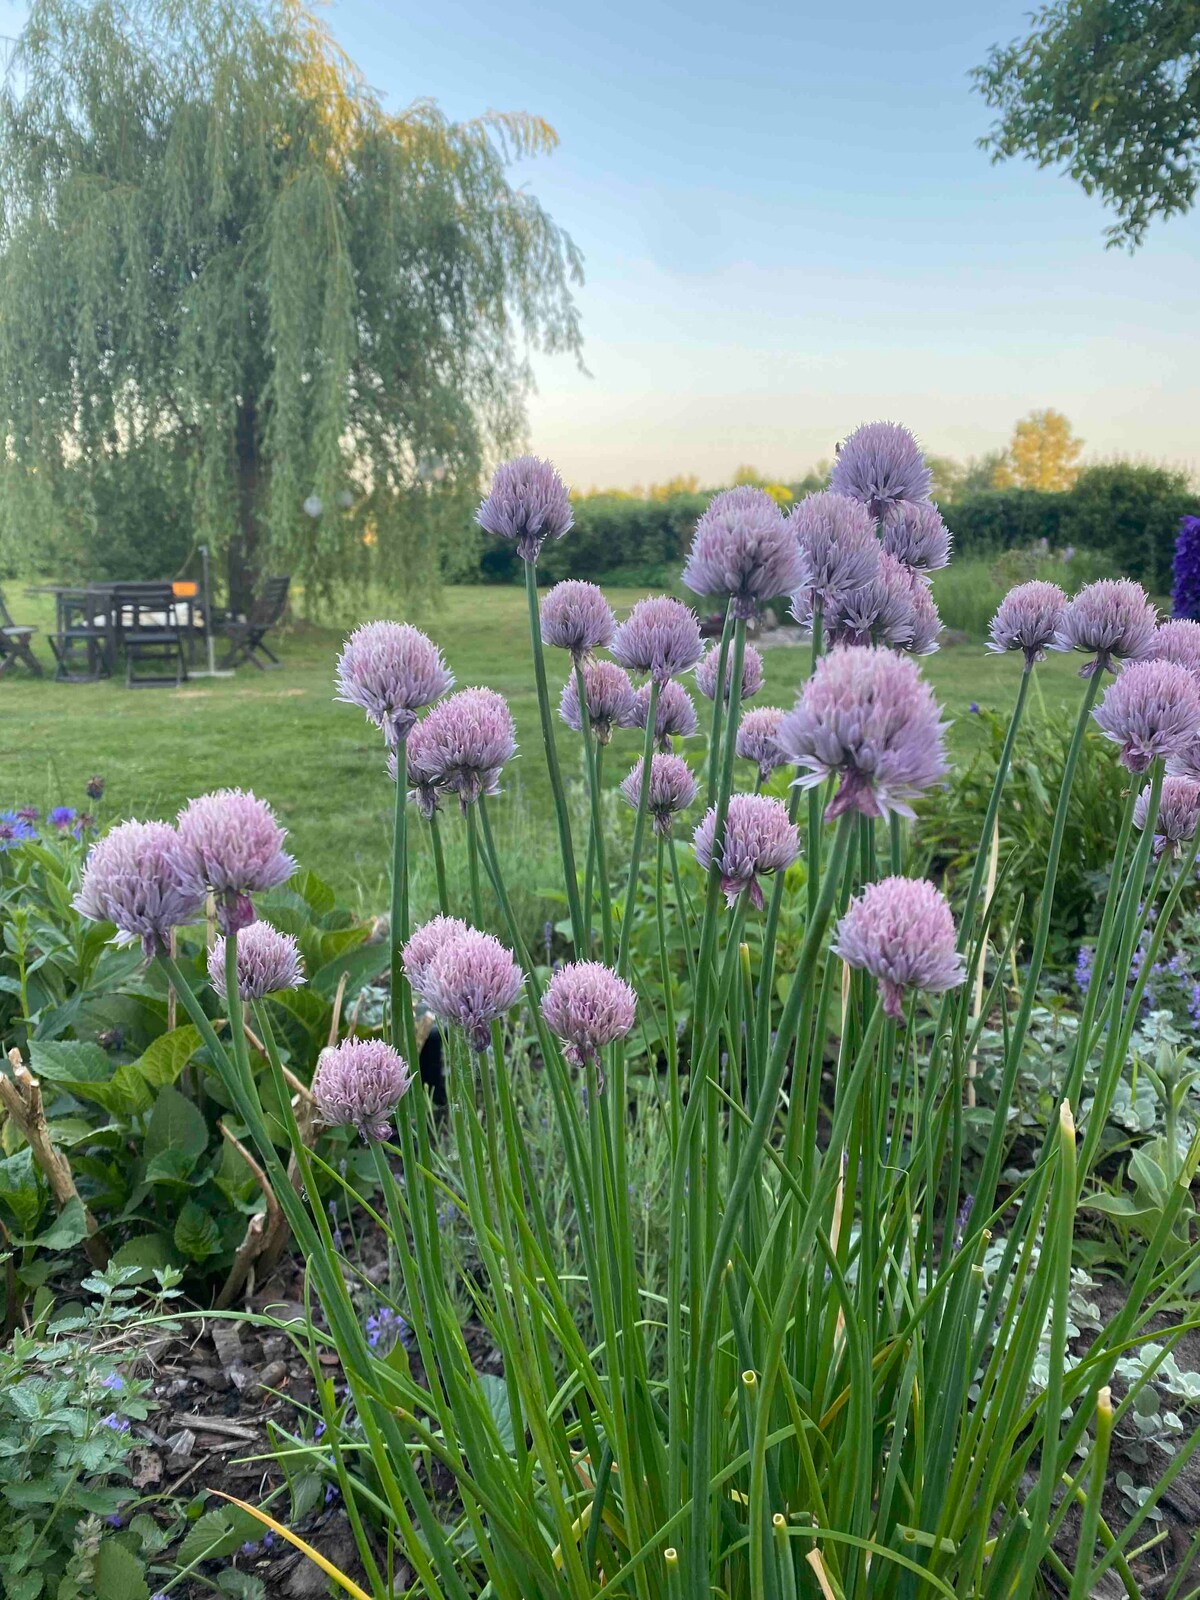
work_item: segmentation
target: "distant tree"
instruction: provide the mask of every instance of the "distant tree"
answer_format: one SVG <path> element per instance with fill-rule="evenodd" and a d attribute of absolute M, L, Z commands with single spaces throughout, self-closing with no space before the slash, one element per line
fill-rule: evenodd
<path fill-rule="evenodd" d="M 812 493 L 819 492 L 828 488 L 829 478 L 832 468 L 832 462 L 828 460 L 820 460 L 800 479 L 789 482 L 787 486 L 795 502 Z"/>
<path fill-rule="evenodd" d="M 993 450 L 979 457 L 971 457 L 963 464 L 961 478 L 955 493 L 959 498 L 993 489 L 996 485 L 996 475 L 1003 467 L 1007 453 L 1002 450 Z"/>
<path fill-rule="evenodd" d="M 998 161 L 1020 155 L 1062 169 L 1116 212 L 1117 220 L 1107 231 L 1108 243 L 1133 249 L 1143 242 L 1150 221 L 1188 211 L 1194 200 L 1200 168 L 1200 3 L 1196 0 L 1056 0 L 1033 14 L 1033 31 L 1025 38 L 992 49 L 985 64 L 973 71 L 977 87 L 1000 116 L 980 144 Z"/>
<path fill-rule="evenodd" d="M 577 352 L 580 334 L 569 283 L 580 275 L 577 251 L 529 192 L 508 182 L 510 160 L 555 147 L 555 133 L 535 116 L 496 114 L 452 125 L 427 101 L 389 115 L 321 24 L 293 0 L 34 0 L 0 98 L 0 422 L 5 434 L 3 527 L 38 527 L 68 500 L 90 502 L 93 523 L 121 506 L 119 484 L 127 466 L 161 495 L 161 518 L 226 553 L 237 597 L 267 565 L 292 571 L 313 594 L 374 570 L 415 586 L 435 580 L 445 561 L 475 554 L 467 509 L 487 460 L 521 431 L 529 346 Z M 172 470 L 150 470 L 156 452 Z"/>
<path fill-rule="evenodd" d="M 998 488 L 1025 488 L 1046 491 L 1060 491 L 1071 488 L 1079 473 L 1078 461 L 1084 442 L 1074 436 L 1067 418 L 1052 408 L 1032 412 L 1016 424 L 1009 448 L 993 470 L 992 485 Z"/>
<path fill-rule="evenodd" d="M 747 464 L 737 467 L 732 480 L 733 486 L 747 485 L 760 488 L 772 497 L 780 506 L 787 508 L 791 504 L 793 496 L 790 487 L 782 483 L 764 476 L 754 467 Z"/>

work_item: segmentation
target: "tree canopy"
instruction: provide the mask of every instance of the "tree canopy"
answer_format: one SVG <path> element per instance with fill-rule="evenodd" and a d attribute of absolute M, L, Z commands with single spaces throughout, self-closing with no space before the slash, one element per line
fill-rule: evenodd
<path fill-rule="evenodd" d="M 1142 243 L 1151 221 L 1187 211 L 1193 202 L 1200 173 L 1200 0 L 1057 0 L 1034 13 L 1029 36 L 995 48 L 974 74 L 979 91 L 1000 116 L 981 144 L 998 160 L 1024 155 L 1044 167 L 1059 166 L 1116 212 L 1117 221 L 1106 231 L 1110 244 L 1133 248 Z"/>
<path fill-rule="evenodd" d="M 531 194 L 509 181 L 512 160 L 554 148 L 555 133 L 534 115 L 494 113 L 452 124 L 427 100 L 390 115 L 322 25 L 293 0 L 34 0 L 0 97 L 0 401 L 7 451 L 0 483 L 0 529 L 27 561 L 52 527 L 91 535 L 94 557 L 130 541 L 110 522 L 141 504 L 157 507 L 163 552 L 201 540 L 230 557 L 231 584 L 243 593 L 255 572 L 289 570 L 316 596 L 343 580 L 381 574 L 419 585 L 473 546 L 467 509 L 486 463 L 521 433 L 531 349 L 578 352 L 581 338 L 570 285 L 581 277 L 578 251 Z"/>
<path fill-rule="evenodd" d="M 1016 423 L 1010 445 L 995 465 L 991 486 L 1000 489 L 1017 488 L 1056 492 L 1070 489 L 1079 475 L 1079 462 L 1084 442 L 1073 434 L 1069 421 L 1063 414 L 1051 408 L 1033 411 Z"/>

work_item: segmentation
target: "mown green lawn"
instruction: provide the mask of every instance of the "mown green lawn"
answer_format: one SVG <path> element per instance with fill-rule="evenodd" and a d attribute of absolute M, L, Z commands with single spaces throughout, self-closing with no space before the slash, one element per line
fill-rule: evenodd
<path fill-rule="evenodd" d="M 108 783 L 103 816 L 170 817 L 189 796 L 223 784 L 247 786 L 270 800 L 289 830 L 297 857 L 367 911 L 383 908 L 384 842 L 391 801 L 379 737 L 356 709 L 333 702 L 333 667 L 344 629 L 300 624 L 284 635 L 278 649 L 284 668 L 264 674 L 245 666 L 231 679 L 199 680 L 179 690 L 127 691 L 120 680 L 78 685 L 50 681 L 50 653 L 43 637 L 34 642 L 48 672 L 39 682 L 18 669 L 0 681 L 0 805 L 87 805 L 83 791 L 89 774 L 101 773 Z M 516 588 L 462 587 L 447 590 L 436 611 L 417 620 L 439 641 L 461 686 L 488 684 L 510 697 L 522 750 L 506 776 L 504 800 L 496 802 L 495 818 L 535 872 L 552 843 L 523 591 Z M 1020 671 L 1017 659 L 995 657 L 976 644 L 946 648 L 921 663 L 953 723 L 950 739 L 957 758 L 969 754 L 975 735 L 970 706 L 1006 708 Z M 807 652 L 799 648 L 767 648 L 767 684 L 759 702 L 790 705 L 807 665 Z M 1078 694 L 1077 662 L 1052 656 L 1039 670 L 1037 679 L 1049 710 L 1073 717 Z M 46 603 L 7 585 L 8 602 L 18 620 L 48 624 Z M 626 733 L 614 741 L 607 771 L 623 773 L 635 757 L 637 735 Z M 623 615 L 641 591 L 618 589 L 609 592 L 618 615 Z M 575 737 L 559 728 L 564 761 L 576 770 Z M 552 686 L 565 676 L 565 658 L 552 651 L 549 666 Z"/>

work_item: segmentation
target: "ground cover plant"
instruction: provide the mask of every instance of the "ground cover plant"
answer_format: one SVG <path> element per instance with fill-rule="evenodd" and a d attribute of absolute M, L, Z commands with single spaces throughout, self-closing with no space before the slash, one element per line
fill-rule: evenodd
<path fill-rule="evenodd" d="M 1074 597 L 1036 576 L 1011 588 L 988 630 L 1015 691 L 952 897 L 922 872 L 934 853 L 914 810 L 951 772 L 944 717 L 925 668 L 941 629 L 928 581 L 950 558 L 923 460 L 905 429 L 872 423 L 846 441 L 829 486 L 787 516 L 753 487 L 718 495 L 697 526 L 682 583 L 725 621 L 707 647 L 692 610 L 674 596 L 642 597 L 619 624 L 604 593 L 576 581 L 537 591 L 542 545 L 570 536 L 571 505 L 553 469 L 528 457 L 502 467 L 478 518 L 523 563 L 534 689 L 521 738 L 542 753 L 561 909 L 539 940 L 513 904 L 522 864 L 501 850 L 518 724 L 502 691 L 453 684 L 460 664 L 410 624 L 374 622 L 353 631 L 338 659 L 336 691 L 374 726 L 376 782 L 393 785 L 384 1015 L 337 1012 L 310 1084 L 284 1017 L 304 1014 L 303 960 L 286 918 L 298 871 L 270 805 L 240 788 L 199 794 L 167 823 L 123 822 L 92 845 L 75 902 L 81 917 L 139 949 L 194 1031 L 227 1122 L 254 1156 L 306 1262 L 315 1308 L 306 1325 L 319 1421 L 301 1450 L 334 1479 L 356 1537 L 358 1572 L 330 1574 L 348 1593 L 454 1596 L 1002 1596 L 1183 1593 L 1190 1551 L 1169 1571 L 1154 1525 L 1200 1441 L 1183 1350 L 1198 1321 L 1189 1298 L 1200 1258 L 1190 1197 L 1200 1144 L 1187 1060 L 1145 1003 L 1178 935 L 1195 876 L 1200 785 L 1200 647 L 1126 579 L 1087 582 Z M 1108 766 L 1116 799 L 1085 989 L 1063 1029 L 1045 1003 L 1058 883 L 1085 758 Z M 994 842 L 1023 738 L 1034 732 L 1047 649 L 1079 668 L 1062 768 L 1031 809 L 1042 822 L 1034 907 L 1004 899 L 1019 852 Z M 363 1323 L 337 1204 L 387 1238 L 403 1335 L 386 1342 Z M 811 642 L 783 707 L 762 706 L 766 665 L 746 633 L 759 605 L 784 593 Z M 1120 1295 L 1094 1315 L 1076 1245 L 1104 1229 L 1123 1242 Z M 447 1103 L 441 1110 L 418 1085 L 418 1019 L 431 1012 L 441 1027 Z M 1112 1134 L 1145 1113 L 1144 1082 L 1164 1108 L 1162 1142 Z M 1134 1434 L 1147 1449 L 1145 1482 L 1122 1485 L 1108 1468 Z M 416 849 L 431 861 L 436 915 L 413 914 Z M 485 1372 L 463 1331 L 468 1309 L 497 1356 Z M 1135 1207 L 1113 1207 L 1126 1161 Z M 348 1156 L 313 1141 L 312 1113 Z M 636 760 L 612 735 L 641 729 Z"/>

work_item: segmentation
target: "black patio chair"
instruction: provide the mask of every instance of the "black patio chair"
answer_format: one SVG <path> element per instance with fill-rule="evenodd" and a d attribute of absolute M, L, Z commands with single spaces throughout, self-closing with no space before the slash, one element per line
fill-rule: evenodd
<path fill-rule="evenodd" d="M 0 590 L 0 677 L 4 676 L 19 661 L 28 667 L 34 675 L 40 677 L 44 675 L 42 666 L 32 652 L 31 638 L 38 631 L 34 626 L 16 624 L 9 613 L 2 590 Z"/>
<path fill-rule="evenodd" d="M 282 665 L 265 641 L 266 635 L 280 624 L 286 611 L 290 585 L 290 576 L 268 577 L 253 602 L 247 615 L 243 617 L 227 617 L 221 627 L 231 647 L 221 664 L 223 670 L 235 667 L 246 661 L 263 670 Z M 268 658 L 265 663 L 260 656 Z"/>
<path fill-rule="evenodd" d="M 119 636 L 125 652 L 127 688 L 179 686 L 188 678 L 185 650 L 185 625 L 179 619 L 179 604 L 172 584 L 140 584 L 114 587 L 112 599 L 113 613 L 118 618 Z M 148 667 L 149 673 L 138 670 Z"/>
<path fill-rule="evenodd" d="M 93 590 L 83 587 L 76 589 L 60 589 L 56 591 L 56 630 L 49 640 L 56 659 L 55 677 L 58 681 L 79 682 L 94 681 L 111 673 L 112 646 L 107 597 Z"/>

